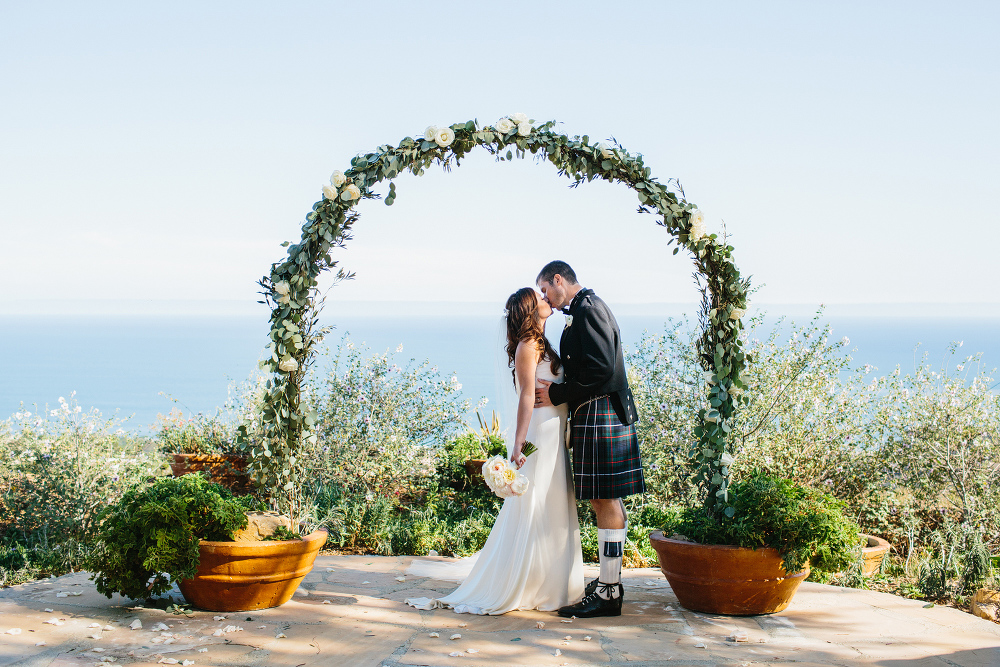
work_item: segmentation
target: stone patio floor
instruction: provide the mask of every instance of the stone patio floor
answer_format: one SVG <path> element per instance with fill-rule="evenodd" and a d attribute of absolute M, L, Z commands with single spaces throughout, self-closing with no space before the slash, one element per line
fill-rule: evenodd
<path fill-rule="evenodd" d="M 405 597 L 439 596 L 452 590 L 456 584 L 406 575 L 413 557 L 321 556 L 292 601 L 278 608 L 254 612 L 217 613 L 198 611 L 191 617 L 131 605 L 127 599 L 100 596 L 84 572 L 0 590 L 0 665 L 56 667 L 175 664 L 252 666 L 557 665 L 754 665 L 794 663 L 798 665 L 963 666 L 1000 666 L 1000 626 L 960 611 L 875 592 L 804 583 L 786 612 L 760 617 L 728 617 L 689 612 L 680 607 L 661 573 L 655 569 L 625 570 L 626 602 L 622 617 L 564 621 L 553 613 L 517 612 L 495 617 L 460 616 L 448 610 L 418 611 L 402 604 Z M 726 639 L 742 630 L 749 641 L 737 642 Z M 138 618 L 143 628 L 129 628 Z"/>

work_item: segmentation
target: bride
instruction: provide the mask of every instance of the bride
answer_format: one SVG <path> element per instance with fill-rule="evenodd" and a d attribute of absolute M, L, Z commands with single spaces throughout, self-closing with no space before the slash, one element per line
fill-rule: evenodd
<path fill-rule="evenodd" d="M 458 613 L 498 615 L 515 610 L 553 611 L 579 600 L 584 593 L 582 555 L 575 497 L 568 455 L 564 442 L 566 405 L 534 408 L 534 393 L 538 378 L 557 383 L 562 377 L 560 360 L 543 333 L 545 322 L 553 310 L 534 289 L 525 287 L 511 295 L 506 304 L 506 351 L 517 397 L 516 428 L 513 440 L 507 440 L 510 459 L 529 480 L 528 490 L 522 495 L 506 499 L 485 545 L 475 558 L 471 571 L 459 587 L 446 597 L 432 600 L 427 598 L 407 599 L 406 603 L 419 608 L 451 607 Z M 527 457 L 521 451 L 526 441 L 533 443 L 538 450 Z"/>

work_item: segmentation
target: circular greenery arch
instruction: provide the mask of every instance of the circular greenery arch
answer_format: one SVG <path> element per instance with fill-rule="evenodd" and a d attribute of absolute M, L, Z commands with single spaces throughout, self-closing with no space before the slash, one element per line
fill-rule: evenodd
<path fill-rule="evenodd" d="M 269 357 L 260 363 L 270 374 L 260 410 L 239 427 L 239 442 L 251 456 L 249 470 L 258 484 L 272 490 L 280 508 L 296 513 L 295 492 L 305 470 L 298 454 L 304 439 L 317 440 L 313 428 L 316 418 L 301 404 L 303 380 L 323 331 L 316 326 L 322 301 L 316 288 L 319 274 L 338 267 L 330 251 L 343 246 L 359 216 L 354 209 L 359 200 L 383 198 L 372 190 L 379 182 L 390 181 L 384 203 L 391 206 L 397 194 L 392 179 L 405 171 L 420 176 L 435 162 L 447 170 L 475 147 L 482 147 L 502 162 L 532 154 L 555 165 L 560 175 L 572 179 L 571 187 L 598 178 L 627 185 L 638 194 L 639 212 L 651 214 L 673 236 L 667 245 L 676 241 L 675 255 L 683 246 L 693 257 L 702 296 L 698 350 L 705 377 L 706 405 L 701 409 L 690 452 L 694 480 L 704 491 L 707 511 L 733 513 L 728 497 L 732 456 L 727 447 L 733 414 L 745 386 L 740 377 L 748 360 L 739 337 L 750 283 L 732 262 L 733 247 L 715 234 L 706 234 L 702 213 L 687 200 L 675 179 L 664 185 L 652 177 L 640 154 L 632 155 L 616 142 L 591 144 L 588 136 L 567 136 L 554 131 L 555 120 L 537 126 L 521 113 L 482 127 L 474 120 L 445 127 L 429 127 L 421 138 L 406 137 L 396 146 L 386 145 L 352 159 L 350 169 L 335 172 L 304 222 L 300 242 L 288 246 L 288 255 L 260 281 L 266 303 L 271 307 Z M 336 279 L 351 277 L 340 269 Z"/>

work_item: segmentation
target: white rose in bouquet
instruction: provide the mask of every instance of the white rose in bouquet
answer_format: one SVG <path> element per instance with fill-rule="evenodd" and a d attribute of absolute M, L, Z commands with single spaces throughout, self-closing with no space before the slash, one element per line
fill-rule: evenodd
<path fill-rule="evenodd" d="M 484 478 L 491 490 L 495 491 L 503 482 L 503 472 L 506 468 L 506 460 L 502 457 L 497 455 L 490 458 L 483 463 L 482 471 Z"/>
<path fill-rule="evenodd" d="M 613 148 L 608 142 L 604 141 L 600 141 L 597 146 L 601 153 L 602 157 L 606 158 L 610 158 L 614 157 Z"/>
<path fill-rule="evenodd" d="M 346 177 L 343 172 L 339 170 L 335 170 L 332 174 L 330 179 L 330 183 L 334 186 L 338 188 L 344 185 L 346 181 Z"/>
<path fill-rule="evenodd" d="M 337 188 L 330 185 L 323 185 L 322 188 L 323 195 L 326 199 L 330 200 L 334 200 L 337 198 L 338 194 Z"/>
<path fill-rule="evenodd" d="M 510 489 L 515 495 L 520 496 L 526 492 L 529 484 L 527 477 L 523 475 L 518 475 L 517 479 L 510 485 Z"/>
<path fill-rule="evenodd" d="M 731 311 L 730 318 L 732 320 L 738 320 L 744 317 L 746 313 L 746 309 L 736 308 Z"/>
<path fill-rule="evenodd" d="M 501 134 L 505 135 L 510 132 L 515 128 L 515 124 L 508 118 L 505 117 L 500 119 L 494 124 L 494 128 Z"/>
<path fill-rule="evenodd" d="M 279 370 L 286 372 L 292 372 L 298 369 L 298 363 L 294 358 L 290 357 L 286 357 L 280 361 L 279 366 Z"/>
<path fill-rule="evenodd" d="M 439 128 L 434 139 L 438 146 L 443 148 L 451 145 L 455 138 L 455 132 L 450 128 Z"/>
<path fill-rule="evenodd" d="M 697 240 L 706 235 L 707 229 L 703 212 L 698 209 L 693 209 L 690 213 L 689 220 L 691 225 L 688 232 L 690 240 Z"/>
<path fill-rule="evenodd" d="M 352 183 L 346 187 L 341 195 L 341 198 L 346 201 L 359 199 L 361 195 L 360 189 L 356 185 Z"/>
<path fill-rule="evenodd" d="M 522 123 L 529 122 L 529 119 L 527 115 L 523 113 L 515 113 L 510 117 L 513 121 L 519 125 Z"/>
<path fill-rule="evenodd" d="M 518 124 L 518 136 L 526 137 L 530 135 L 532 130 L 532 126 L 529 122 L 525 121 Z"/>
<path fill-rule="evenodd" d="M 435 141 L 439 128 L 434 125 L 429 125 L 425 130 L 424 135 L 424 139 L 428 141 Z"/>

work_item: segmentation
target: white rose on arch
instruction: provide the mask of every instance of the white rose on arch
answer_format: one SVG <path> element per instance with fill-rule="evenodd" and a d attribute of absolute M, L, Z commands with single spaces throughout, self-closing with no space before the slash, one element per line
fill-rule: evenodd
<path fill-rule="evenodd" d="M 322 188 L 323 195 L 326 199 L 330 200 L 334 200 L 338 197 L 338 193 L 337 188 L 331 185 L 323 185 Z"/>
<path fill-rule="evenodd" d="M 515 113 L 510 116 L 511 120 L 515 123 L 519 125 L 523 123 L 529 122 L 529 119 L 527 115 L 523 113 Z"/>
<path fill-rule="evenodd" d="M 526 137 L 530 135 L 533 128 L 530 122 L 525 121 L 518 124 L 518 136 Z"/>
<path fill-rule="evenodd" d="M 346 187 L 341 195 L 341 198 L 346 201 L 349 200 L 356 200 L 360 198 L 361 194 L 360 190 L 357 185 L 352 183 Z"/>
<path fill-rule="evenodd" d="M 447 127 L 438 129 L 434 139 L 438 146 L 443 148 L 451 145 L 455 138 L 455 134 L 453 130 Z"/>
<path fill-rule="evenodd" d="M 435 141 L 439 128 L 434 125 L 429 125 L 425 130 L 424 135 L 424 139 L 428 141 Z"/>
<path fill-rule="evenodd" d="M 504 117 L 499 120 L 494 124 L 494 128 L 501 134 L 505 135 L 510 132 L 515 128 L 515 124 L 508 118 Z"/>
<path fill-rule="evenodd" d="M 610 158 L 614 157 L 613 148 L 608 142 L 601 140 L 597 146 L 601 153 L 602 157 L 606 158 Z"/>
<path fill-rule="evenodd" d="M 743 318 L 746 314 L 746 310 L 741 308 L 734 308 L 730 314 L 730 320 L 738 320 Z"/>
<path fill-rule="evenodd" d="M 299 366 L 297 361 L 291 357 L 286 357 L 280 361 L 279 366 L 279 370 L 286 372 L 292 372 L 298 369 Z"/>
<path fill-rule="evenodd" d="M 338 188 L 344 185 L 346 181 L 346 177 L 341 170 L 335 170 L 332 174 L 330 179 L 330 183 L 334 186 Z"/>
<path fill-rule="evenodd" d="M 700 209 L 693 209 L 690 213 L 689 219 L 690 225 L 688 233 L 690 240 L 697 240 L 705 236 L 707 232 L 707 228 L 704 215 Z"/>

